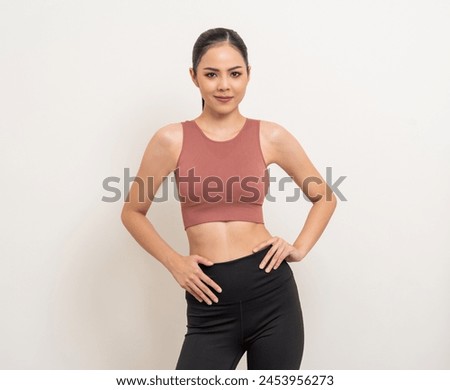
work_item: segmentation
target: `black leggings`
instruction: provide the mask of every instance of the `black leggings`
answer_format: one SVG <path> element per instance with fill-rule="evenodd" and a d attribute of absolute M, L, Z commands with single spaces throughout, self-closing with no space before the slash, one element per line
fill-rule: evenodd
<path fill-rule="evenodd" d="M 247 370 L 275 369 L 299 370 L 302 358 L 304 343 L 304 333 L 302 313 L 297 287 L 291 267 L 284 259 L 278 269 L 273 269 L 268 273 L 258 267 L 264 256 L 270 250 L 270 246 L 255 253 L 236 259 L 208 266 L 199 264 L 203 271 L 223 289 L 221 294 L 210 288 L 220 301 L 211 305 L 199 301 L 186 290 L 185 295 L 187 303 L 187 330 L 175 370 L 202 370 L 217 369 L 226 370 L 235 369 L 244 353 L 247 352 Z"/>

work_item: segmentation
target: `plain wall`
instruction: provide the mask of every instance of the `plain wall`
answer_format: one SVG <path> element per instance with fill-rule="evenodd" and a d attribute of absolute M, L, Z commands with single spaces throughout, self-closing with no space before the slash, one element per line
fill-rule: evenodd
<path fill-rule="evenodd" d="M 450 6 L 447 1 L 176 1 L 172 0 L 144 1 L 4 1 L 0 2 L 1 203 L 0 268 L 0 369 L 174 369 L 186 329 L 184 292 L 167 270 L 138 245 L 120 222 L 124 177 L 136 173 L 146 146 L 155 131 L 166 124 L 194 118 L 200 113 L 201 99 L 188 74 L 194 40 L 206 29 L 220 26 L 236 29 L 248 45 L 252 76 L 241 110 L 244 116 L 277 122 L 294 134 L 324 178 L 330 166 L 333 183 L 343 176 L 336 212 L 320 240 L 301 263 L 291 263 L 297 281 L 305 322 L 304 369 L 450 369 L 450 256 L 449 241 L 450 53 L 448 49 Z M 280 196 L 279 201 L 264 203 L 265 224 L 271 233 L 294 242 L 311 207 L 307 201 L 287 202 Z M 178 253 L 189 253 L 178 201 L 171 195 L 168 201 L 153 204 L 147 215 L 162 236 Z M 101 197 L 112 195 L 103 188 L 103 179 L 115 176 L 120 182 L 122 197 L 116 202 L 104 202 Z M 287 176 L 278 166 L 270 165 L 271 176 Z M 245 368 L 245 355 L 237 369 Z"/>

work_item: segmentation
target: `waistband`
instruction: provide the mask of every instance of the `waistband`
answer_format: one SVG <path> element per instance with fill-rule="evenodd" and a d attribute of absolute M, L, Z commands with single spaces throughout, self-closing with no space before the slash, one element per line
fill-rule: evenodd
<path fill-rule="evenodd" d="M 272 245 L 249 255 L 223 262 L 216 263 L 211 266 L 199 264 L 202 271 L 218 284 L 222 289 L 221 293 L 217 292 L 214 288 L 209 286 L 211 290 L 219 299 L 218 303 L 212 303 L 212 306 L 217 305 L 242 301 L 262 296 L 275 291 L 283 287 L 288 280 L 293 277 L 293 273 L 288 263 L 283 260 L 277 269 L 273 269 L 267 273 L 264 269 L 260 269 L 259 265 L 272 246 Z M 186 291 L 185 296 L 189 302 L 209 306 L 204 302 L 198 302 L 195 297 Z"/>

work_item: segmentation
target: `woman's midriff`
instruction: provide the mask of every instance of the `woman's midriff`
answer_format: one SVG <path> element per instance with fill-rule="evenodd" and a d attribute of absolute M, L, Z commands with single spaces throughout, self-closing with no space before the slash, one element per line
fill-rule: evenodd
<path fill-rule="evenodd" d="M 210 222 L 192 226 L 186 229 L 190 250 L 190 255 L 199 255 L 217 263 L 233 260 L 252 254 L 252 250 L 261 243 L 273 237 L 266 228 L 264 224 L 244 221 L 219 221 L 217 222 Z"/>

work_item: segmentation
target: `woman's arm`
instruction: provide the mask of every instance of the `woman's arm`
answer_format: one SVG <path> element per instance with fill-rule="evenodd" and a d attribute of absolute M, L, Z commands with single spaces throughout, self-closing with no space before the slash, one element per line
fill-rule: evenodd
<path fill-rule="evenodd" d="M 208 259 L 198 255 L 183 256 L 177 252 L 160 236 L 146 216 L 149 208 L 163 180 L 176 168 L 176 164 L 182 139 L 181 124 L 172 124 L 158 130 L 150 140 L 144 153 L 140 166 L 124 204 L 121 215 L 121 219 L 125 227 L 140 245 L 151 255 L 165 266 L 171 273 L 180 285 L 200 301 L 204 300 L 210 305 L 212 300 L 217 302 L 217 298 L 208 287 L 213 287 L 216 291 L 221 292 L 220 286 L 207 276 L 197 264 L 213 265 L 214 263 Z"/>
<path fill-rule="evenodd" d="M 158 233 L 146 216 L 155 195 L 162 182 L 170 173 L 175 168 L 176 160 L 175 152 L 176 144 L 174 140 L 177 125 L 173 124 L 159 129 L 153 136 L 149 142 L 144 153 L 136 178 L 133 182 L 122 210 L 121 217 L 122 222 L 128 231 L 145 250 L 170 270 L 173 266 L 181 257 Z"/>
<path fill-rule="evenodd" d="M 297 139 L 288 131 L 277 123 L 266 122 L 264 137 L 270 150 L 270 161 L 279 165 L 295 182 L 312 203 L 312 207 L 298 237 L 291 246 L 277 241 L 285 241 L 276 237 L 258 246 L 255 251 L 269 243 L 276 244 L 272 252 L 268 253 L 261 263 L 263 269 L 274 252 L 277 252 L 270 264 L 267 271 L 278 266 L 281 261 L 287 256 L 288 261 L 299 261 L 305 257 L 319 239 L 326 227 L 337 205 L 337 200 L 334 194 L 312 163 Z"/>

